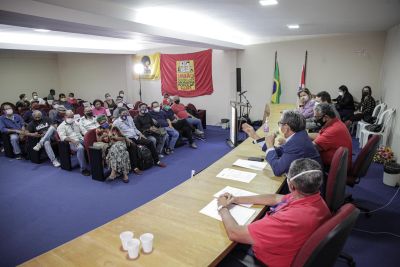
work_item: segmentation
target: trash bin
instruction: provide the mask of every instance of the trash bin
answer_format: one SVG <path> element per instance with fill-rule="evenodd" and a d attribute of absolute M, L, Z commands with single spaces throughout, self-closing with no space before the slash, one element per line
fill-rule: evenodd
<path fill-rule="evenodd" d="M 394 186 L 399 185 L 400 187 L 400 164 L 399 164 L 395 162 L 389 162 L 391 163 L 386 163 L 384 166 L 384 170 L 383 183 L 390 186 Z"/>
<path fill-rule="evenodd" d="M 221 125 L 222 129 L 226 129 L 229 128 L 229 119 L 221 119 Z"/>

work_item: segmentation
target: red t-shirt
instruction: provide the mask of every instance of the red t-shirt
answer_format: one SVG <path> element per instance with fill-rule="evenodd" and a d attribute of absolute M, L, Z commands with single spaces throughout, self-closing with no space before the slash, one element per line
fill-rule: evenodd
<path fill-rule="evenodd" d="M 267 215 L 263 218 L 250 224 L 248 227 L 249 232 L 253 240 L 253 250 L 257 258 L 269 267 L 285 267 L 290 266 L 296 254 L 311 234 L 324 222 L 331 216 L 330 211 L 318 192 L 316 194 L 295 200 L 294 201 L 291 194 L 286 195 L 274 213 Z"/>
<path fill-rule="evenodd" d="M 171 108 L 180 120 L 181 119 L 185 119 L 189 117 L 189 115 L 187 111 L 186 112 L 186 107 L 182 104 L 173 104 L 171 107 Z"/>
<path fill-rule="evenodd" d="M 352 165 L 352 139 L 350 134 L 346 126 L 342 121 L 337 118 L 334 118 L 321 129 L 318 136 L 314 141 L 320 148 L 320 155 L 323 162 L 325 166 L 330 166 L 334 154 L 339 147 L 342 146 L 348 149 L 348 169 L 350 169 Z"/>

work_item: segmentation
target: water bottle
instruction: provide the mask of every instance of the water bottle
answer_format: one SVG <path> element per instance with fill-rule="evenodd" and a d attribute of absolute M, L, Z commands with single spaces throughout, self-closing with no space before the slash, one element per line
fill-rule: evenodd
<path fill-rule="evenodd" d="M 269 131 L 269 128 L 268 119 L 267 117 L 263 126 L 263 130 L 266 135 Z"/>

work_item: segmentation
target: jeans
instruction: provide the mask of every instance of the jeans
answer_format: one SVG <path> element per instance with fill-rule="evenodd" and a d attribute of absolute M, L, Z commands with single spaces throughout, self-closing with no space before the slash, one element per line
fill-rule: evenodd
<path fill-rule="evenodd" d="M 21 150 L 19 144 L 19 135 L 17 134 L 10 134 L 10 141 L 13 148 L 13 151 L 15 155 L 17 155 L 21 154 Z"/>
<path fill-rule="evenodd" d="M 156 137 L 152 135 L 147 135 L 149 136 L 146 136 L 154 145 L 156 148 L 157 153 L 160 154 L 162 153 L 162 150 L 168 137 L 167 135 L 161 135 Z"/>
<path fill-rule="evenodd" d="M 39 143 L 43 146 L 44 146 L 46 152 L 49 158 L 52 162 L 57 159 L 56 158 L 54 152 L 51 146 L 51 142 L 50 142 L 56 130 L 56 129 L 52 126 L 51 125 L 45 134 L 40 140 Z"/>
<path fill-rule="evenodd" d="M 196 128 L 201 131 L 204 131 L 203 128 L 201 120 L 197 118 L 193 117 L 190 117 L 186 118 L 187 121 Z"/>
<path fill-rule="evenodd" d="M 80 143 L 77 145 L 70 143 L 70 146 L 71 150 L 77 152 L 77 156 L 81 171 L 86 170 L 87 170 L 87 165 L 85 157 L 85 151 L 84 146 Z"/>
<path fill-rule="evenodd" d="M 166 131 L 169 138 L 168 143 L 168 147 L 170 150 L 174 150 L 175 146 L 176 143 L 179 137 L 179 132 L 173 128 L 168 127 L 164 127 L 164 128 Z"/>
<path fill-rule="evenodd" d="M 188 122 L 187 120 L 183 119 L 182 120 L 178 120 L 172 123 L 173 127 L 184 137 L 188 138 L 189 144 L 192 144 L 193 142 L 192 130 L 191 126 Z"/>

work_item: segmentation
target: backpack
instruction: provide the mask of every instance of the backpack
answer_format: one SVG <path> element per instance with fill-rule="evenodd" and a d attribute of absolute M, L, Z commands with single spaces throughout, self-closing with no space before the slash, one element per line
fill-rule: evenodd
<path fill-rule="evenodd" d="M 137 145 L 138 161 L 138 168 L 141 170 L 145 170 L 151 168 L 154 164 L 154 163 L 151 152 L 150 151 L 146 146 L 141 145 Z"/>

